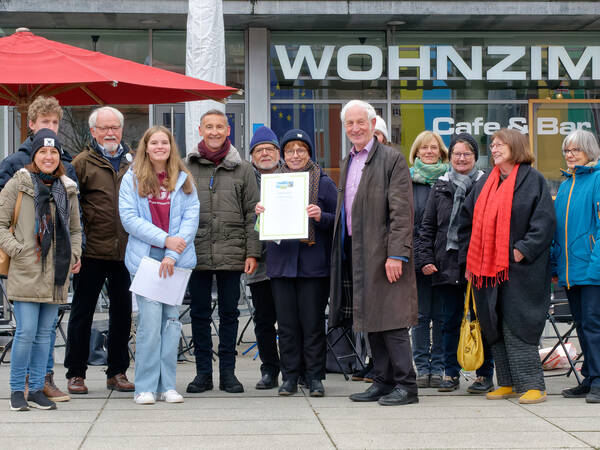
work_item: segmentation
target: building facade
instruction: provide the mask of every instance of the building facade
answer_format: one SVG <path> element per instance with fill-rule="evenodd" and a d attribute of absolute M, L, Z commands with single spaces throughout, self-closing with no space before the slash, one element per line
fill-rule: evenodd
<path fill-rule="evenodd" d="M 425 129 L 438 131 L 448 143 L 452 134 L 465 131 L 474 135 L 481 147 L 480 165 L 486 166 L 490 136 L 497 128 L 508 126 L 529 134 L 536 157 L 536 165 L 554 187 L 560 181 L 561 143 L 567 133 L 579 127 L 598 133 L 600 92 L 600 3 L 593 1 L 333 1 L 243 1 L 223 0 L 226 37 L 227 84 L 244 91 L 227 102 L 227 113 L 232 129 L 232 142 L 246 153 L 253 129 L 263 124 L 271 126 L 279 136 L 291 128 L 303 128 L 314 137 L 317 161 L 337 179 L 338 163 L 348 150 L 339 115 L 343 104 L 354 97 L 370 102 L 386 120 L 393 144 L 406 154 L 416 135 Z M 177 0 L 70 1 L 4 0 L 0 2 L 0 35 L 8 35 L 22 25 L 47 38 L 174 71 L 184 73 L 187 1 Z M 185 151 L 185 116 L 183 104 L 122 107 L 128 120 L 124 138 L 134 145 L 149 124 L 164 124 L 174 131 L 181 149 Z M 60 130 L 69 150 L 76 152 L 90 107 L 69 108 Z M 16 109 L 3 107 L 0 111 L 0 142 L 5 156 L 17 147 L 18 133 Z"/>

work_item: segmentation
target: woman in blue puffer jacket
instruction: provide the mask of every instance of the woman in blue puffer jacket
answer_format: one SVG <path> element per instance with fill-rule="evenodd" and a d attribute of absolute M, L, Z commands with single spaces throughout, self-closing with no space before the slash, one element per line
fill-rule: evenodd
<path fill-rule="evenodd" d="M 169 130 L 161 126 L 155 126 L 147 130 L 140 142 L 133 165 L 123 177 L 119 194 L 119 210 L 122 223 L 129 236 L 125 258 L 125 263 L 133 278 L 142 259 L 147 256 L 161 262 L 157 276 L 165 277 L 173 275 L 174 267 L 193 269 L 196 264 L 196 254 L 193 242 L 199 223 L 199 203 L 192 176 L 182 162 L 174 139 Z M 155 402 L 155 392 L 159 395 L 158 400 L 175 403 L 183 401 L 183 397 L 175 390 L 177 355 L 177 347 L 181 329 L 177 307 L 136 295 L 139 310 L 136 341 L 135 376 L 135 401 L 139 404 L 151 404 Z"/>
<path fill-rule="evenodd" d="M 563 142 L 562 149 L 567 168 L 563 173 L 566 178 L 560 186 L 555 202 L 557 224 L 552 251 L 553 267 L 558 277 L 558 285 L 565 286 L 571 310 L 584 358 L 584 362 L 581 370 L 584 380 L 581 385 L 563 390 L 562 395 L 569 398 L 585 398 L 588 403 L 600 403 L 600 244 L 595 244 L 600 237 L 600 165 L 598 161 L 600 150 L 596 138 L 591 132 L 584 130 L 576 130 L 568 135 Z"/>

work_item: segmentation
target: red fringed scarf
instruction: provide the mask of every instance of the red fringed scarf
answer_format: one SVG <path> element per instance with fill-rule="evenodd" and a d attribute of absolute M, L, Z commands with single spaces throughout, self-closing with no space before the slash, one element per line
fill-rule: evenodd
<path fill-rule="evenodd" d="M 500 170 L 495 166 L 484 185 L 475 205 L 473 216 L 471 240 L 468 249 L 466 270 L 475 287 L 480 288 L 489 282 L 493 286 L 509 279 L 509 244 L 511 213 L 515 185 L 519 164 L 516 164 L 506 179 L 499 186 Z"/>

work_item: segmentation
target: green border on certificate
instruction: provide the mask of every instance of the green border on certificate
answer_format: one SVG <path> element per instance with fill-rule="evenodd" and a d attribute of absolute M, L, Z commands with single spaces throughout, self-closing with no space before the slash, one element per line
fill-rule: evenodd
<path fill-rule="evenodd" d="M 308 214 L 306 210 L 309 200 L 309 172 L 292 172 L 290 173 L 267 174 L 261 175 L 261 202 L 266 210 L 260 215 L 259 227 L 260 240 L 308 239 Z"/>

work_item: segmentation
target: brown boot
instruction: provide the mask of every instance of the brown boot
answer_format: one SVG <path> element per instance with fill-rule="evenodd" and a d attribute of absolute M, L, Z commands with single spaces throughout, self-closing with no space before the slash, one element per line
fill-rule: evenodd
<path fill-rule="evenodd" d="M 88 394 L 88 388 L 86 387 L 84 378 L 80 377 L 73 377 L 68 379 L 68 392 L 71 394 Z"/>
<path fill-rule="evenodd" d="M 136 390 L 134 384 L 128 381 L 126 374 L 122 373 L 107 379 L 107 389 L 114 390 L 121 392 L 132 392 Z"/>
<path fill-rule="evenodd" d="M 50 400 L 56 402 L 65 402 L 70 400 L 70 395 L 66 394 L 59 389 L 57 387 L 54 382 L 53 377 L 53 372 L 48 372 L 45 377 L 45 382 L 43 390 L 44 395 Z"/>

